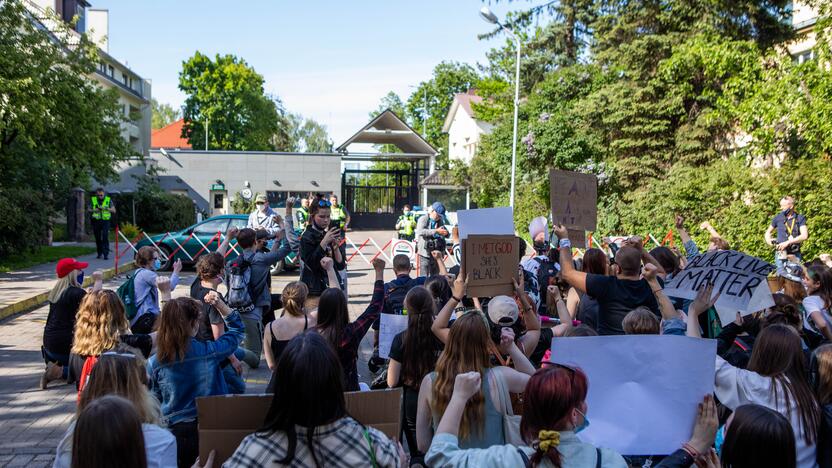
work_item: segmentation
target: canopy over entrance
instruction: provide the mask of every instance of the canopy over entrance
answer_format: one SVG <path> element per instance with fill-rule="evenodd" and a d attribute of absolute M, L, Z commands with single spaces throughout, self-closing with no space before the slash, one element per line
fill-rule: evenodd
<path fill-rule="evenodd" d="M 344 170 L 342 182 L 342 201 L 351 214 L 351 227 L 358 229 L 392 229 L 400 212 L 406 204 L 413 206 L 419 204 L 420 182 L 432 169 L 438 151 L 393 112 L 387 108 L 336 149 L 343 161 L 372 161 L 376 163 L 369 169 L 366 165 L 352 164 L 357 167 Z M 373 144 L 378 150 L 374 152 L 362 151 L 351 151 L 349 147 L 355 144 Z"/>

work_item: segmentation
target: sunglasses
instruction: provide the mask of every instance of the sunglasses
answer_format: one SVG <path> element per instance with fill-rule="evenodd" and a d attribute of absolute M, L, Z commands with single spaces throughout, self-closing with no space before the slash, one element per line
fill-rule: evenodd
<path fill-rule="evenodd" d="M 321 200 L 318 201 L 318 206 L 321 207 L 331 207 L 332 205 L 332 203 L 330 201 L 321 199 L 323 200 Z"/>
<path fill-rule="evenodd" d="M 545 361 L 541 363 L 542 368 L 543 367 L 556 367 L 561 368 L 566 370 L 570 372 L 570 377 L 574 377 L 576 369 L 573 367 L 566 365 L 549 361 Z"/>

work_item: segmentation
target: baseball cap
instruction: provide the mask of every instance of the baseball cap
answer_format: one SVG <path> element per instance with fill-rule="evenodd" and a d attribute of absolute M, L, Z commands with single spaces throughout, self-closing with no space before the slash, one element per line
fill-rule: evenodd
<path fill-rule="evenodd" d="M 782 277 L 796 282 L 802 282 L 803 272 L 801 265 L 797 263 L 791 262 L 784 262 L 782 269 L 778 274 Z"/>
<path fill-rule="evenodd" d="M 56 272 L 58 277 L 62 278 L 66 276 L 70 273 L 75 270 L 82 270 L 88 267 L 90 265 L 86 262 L 79 262 L 72 258 L 64 258 L 59 260 L 56 266 Z"/>
<path fill-rule="evenodd" d="M 265 195 L 261 194 L 259 196 L 258 194 L 255 200 L 255 203 L 267 203 L 267 198 Z"/>
<path fill-rule="evenodd" d="M 511 326 L 516 322 L 519 316 L 519 308 L 516 302 L 513 298 L 504 295 L 500 295 L 492 298 L 487 304 L 488 316 L 492 323 L 504 326 Z"/>
<path fill-rule="evenodd" d="M 443 204 L 439 202 L 435 202 L 431 205 L 431 209 L 436 212 L 440 215 L 444 215 L 446 211 L 446 210 Z"/>

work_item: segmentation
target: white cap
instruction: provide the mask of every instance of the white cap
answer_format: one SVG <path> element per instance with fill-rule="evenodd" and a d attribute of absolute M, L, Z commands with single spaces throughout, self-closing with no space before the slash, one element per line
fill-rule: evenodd
<path fill-rule="evenodd" d="M 519 308 L 516 302 L 513 298 L 503 295 L 499 295 L 494 297 L 488 302 L 487 307 L 489 319 L 496 325 L 511 326 L 516 322 L 519 316 Z"/>
<path fill-rule="evenodd" d="M 548 242 L 549 238 L 548 221 L 546 217 L 543 216 L 532 219 L 529 225 L 529 233 L 533 243 L 535 238 L 535 237 L 542 232 L 544 233 L 545 237 L 545 241 Z"/>

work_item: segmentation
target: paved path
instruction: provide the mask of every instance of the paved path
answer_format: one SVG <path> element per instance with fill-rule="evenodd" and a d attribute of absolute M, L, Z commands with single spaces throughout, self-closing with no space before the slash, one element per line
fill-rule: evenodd
<path fill-rule="evenodd" d="M 0 274 L 0 310 L 5 308 L 23 299 L 29 298 L 50 290 L 56 279 L 55 269 L 57 262 L 53 262 L 30 267 L 22 270 Z M 109 260 L 96 259 L 96 253 L 77 257 L 77 260 L 91 263 L 87 272 L 88 276 L 95 270 L 103 270 L 115 267 L 113 255 Z M 132 263 L 132 255 L 127 255 L 120 261 L 122 265 Z M 111 253 L 115 245 L 111 244 Z"/>
<path fill-rule="evenodd" d="M 49 308 L 45 306 L 0 322 L 0 414 L 0 466 L 25 466 L 29 468 L 51 466 L 56 446 L 74 415 L 77 392 L 73 386 L 54 381 L 45 392 L 39 389 L 39 379 L 45 367 L 40 352 L 42 332 Z M 350 314 L 353 319 L 365 310 L 372 292 L 373 271 L 360 257 L 356 255 L 349 267 Z M 247 393 L 262 393 L 270 375 L 264 359 L 256 370 L 246 368 Z M 359 379 L 368 383 L 372 378 L 365 365 L 372 352 L 371 341 L 372 333 L 368 333 L 363 342 L 359 355 Z M 372 236 L 381 246 L 392 236 L 390 232 L 350 233 L 354 243 Z M 273 277 L 272 292 L 279 293 L 286 284 L 297 279 L 297 272 L 289 272 Z M 194 278 L 193 272 L 184 271 L 181 284 L 174 292 L 174 297 L 186 295 Z M 124 279 L 120 276 L 104 283 L 106 288 L 115 289 Z M 371 247 L 361 250 L 371 257 L 378 251 Z M 388 268 L 385 279 L 391 279 L 393 273 Z M 0 276 L 0 288 L 4 287 L 5 279 Z"/>

